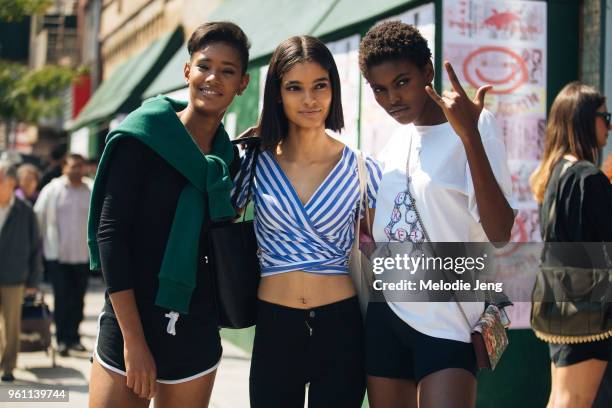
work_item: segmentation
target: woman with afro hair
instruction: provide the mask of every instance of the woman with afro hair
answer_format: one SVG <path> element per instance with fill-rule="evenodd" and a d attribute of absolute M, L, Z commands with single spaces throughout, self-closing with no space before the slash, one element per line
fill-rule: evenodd
<path fill-rule="evenodd" d="M 434 70 L 427 42 L 415 27 L 398 21 L 389 21 L 378 24 L 369 30 L 361 42 L 359 53 L 360 69 L 370 86 L 379 105 L 402 126 L 383 151 L 384 170 L 377 196 L 377 204 L 372 232 L 375 242 L 403 243 L 444 242 L 492 242 L 498 247 L 509 241 L 515 215 L 510 203 L 511 183 L 501 131 L 492 113 L 484 109 L 484 99 L 491 86 L 483 86 L 477 90 L 473 100 L 468 97 L 450 64 L 444 64 L 453 89 L 438 95 L 433 88 Z M 445 302 L 392 302 L 385 293 L 386 301 L 369 303 L 366 321 L 366 363 L 368 395 L 371 407 L 473 407 L 476 399 L 476 358 L 470 338 L 471 329 L 484 311 L 484 301 L 457 302 L 450 296 Z"/>

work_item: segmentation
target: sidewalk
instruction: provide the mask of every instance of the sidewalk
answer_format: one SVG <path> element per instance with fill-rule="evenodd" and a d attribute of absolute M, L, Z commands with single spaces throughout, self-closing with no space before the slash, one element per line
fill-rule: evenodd
<path fill-rule="evenodd" d="M 102 281 L 96 277 L 89 280 L 88 291 L 85 300 L 85 318 L 80 327 L 83 345 L 87 348 L 88 352 L 78 354 L 74 353 L 69 357 L 62 357 L 56 354 L 56 367 L 52 368 L 51 357 L 42 352 L 20 353 L 18 360 L 18 366 L 14 373 L 17 380 L 12 384 L 1 383 L 0 388 L 9 388 L 13 386 L 26 385 L 42 388 L 46 385 L 65 386 L 69 389 L 69 402 L 65 403 L 55 402 L 51 406 L 57 407 L 86 407 L 88 402 L 88 385 L 90 366 L 89 358 L 96 339 L 97 327 L 97 319 L 104 301 L 104 290 Z M 218 370 L 210 405 L 211 408 L 245 408 L 249 407 L 248 398 L 248 381 L 250 358 L 248 353 L 224 340 L 223 344 L 224 352 L 222 362 Z M 20 402 L 0 402 L 0 408 L 7 407 L 49 407 L 49 402 Z M 46 302 L 52 307 L 53 299 L 50 287 L 44 287 Z"/>

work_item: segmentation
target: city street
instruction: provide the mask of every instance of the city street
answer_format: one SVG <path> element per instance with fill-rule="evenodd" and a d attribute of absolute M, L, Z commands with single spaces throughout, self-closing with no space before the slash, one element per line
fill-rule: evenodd
<path fill-rule="evenodd" d="M 207 403 L 212 408 L 244 408 L 256 406 L 354 407 L 385 406 L 462 406 L 474 408 L 612 407 L 612 102 L 612 0 L 329 0 L 314 2 L 291 0 L 0 0 L 0 407 L 88 407 L 92 382 L 92 408 L 145 404 L 189 408 Z M 164 383 L 155 402 L 137 398 L 121 374 L 103 379 L 121 360 L 125 337 L 131 387 L 140 394 L 148 394 L 156 376 Z M 90 373 L 97 344 L 107 371 Z M 102 311 L 109 292 L 121 323 Z M 213 365 L 214 385 L 205 384 Z"/>
<path fill-rule="evenodd" d="M 54 403 L 50 406 L 67 407 L 87 407 L 88 395 L 88 379 L 91 365 L 89 359 L 96 340 L 97 324 L 98 315 L 102 307 L 104 300 L 103 282 L 98 278 L 91 278 L 85 301 L 85 318 L 79 329 L 82 336 L 82 342 L 88 351 L 84 353 L 76 353 L 72 352 L 70 357 L 55 356 L 57 366 L 53 369 L 51 357 L 42 352 L 19 353 L 18 366 L 14 373 L 17 380 L 11 385 L 4 383 L 0 384 L 0 388 L 10 389 L 15 386 L 32 386 L 41 389 L 46 385 L 65 386 L 69 391 L 69 403 Z M 223 344 L 224 352 L 223 359 L 218 371 L 210 406 L 212 408 L 235 408 L 248 407 L 248 388 L 249 354 L 225 340 Z M 17 406 L 29 407 L 49 407 L 49 402 L 23 402 Z M 53 297 L 49 286 L 43 285 L 46 301 L 52 308 L 53 302 Z M 0 402 L 0 407 L 15 407 L 16 402 Z"/>

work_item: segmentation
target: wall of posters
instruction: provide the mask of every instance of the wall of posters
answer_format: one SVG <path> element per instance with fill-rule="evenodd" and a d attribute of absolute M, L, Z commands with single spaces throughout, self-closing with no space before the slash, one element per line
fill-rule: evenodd
<path fill-rule="evenodd" d="M 467 94 L 472 96 L 481 85 L 492 84 L 494 89 L 488 93 L 486 102 L 487 108 L 495 113 L 502 130 L 508 157 L 508 164 L 512 174 L 513 196 L 519 209 L 512 235 L 513 242 L 536 242 L 540 240 L 537 205 L 531 195 L 528 179 L 538 164 L 543 151 L 546 113 L 546 66 L 547 62 L 546 43 L 547 9 L 544 1 L 494 0 L 444 0 L 442 51 L 444 59 L 452 64 Z M 517 307 L 513 326 L 528 326 L 529 308 Z M 443 89 L 450 89 L 450 84 L 447 75 L 443 72 Z"/>
<path fill-rule="evenodd" d="M 372 91 L 370 87 L 364 79 L 362 79 L 361 118 L 360 147 L 361 149 L 377 158 L 395 131 L 401 126 L 384 111 L 376 102 Z M 421 6 L 384 20 L 399 20 L 409 24 L 415 25 L 426 39 L 433 56 L 435 49 L 435 40 L 434 3 Z M 431 59 L 435 62 L 435 57 Z"/>

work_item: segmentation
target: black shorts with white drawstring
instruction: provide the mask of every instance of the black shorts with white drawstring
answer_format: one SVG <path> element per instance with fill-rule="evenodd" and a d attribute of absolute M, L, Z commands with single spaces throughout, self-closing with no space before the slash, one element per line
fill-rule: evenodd
<path fill-rule="evenodd" d="M 150 312 L 145 313 L 141 312 L 141 319 L 146 341 L 156 364 L 157 376 L 157 382 L 169 384 L 181 383 L 196 379 L 213 372 L 219 365 L 222 353 L 222 347 L 218 328 L 215 322 L 195 315 L 180 315 L 175 324 L 175 335 L 168 333 L 168 325 L 170 318 L 165 316 L 170 312 L 155 305 Z M 126 375 L 123 338 L 118 321 L 112 312 L 105 308 L 98 320 L 98 333 L 93 357 L 104 367 L 113 372 Z"/>

